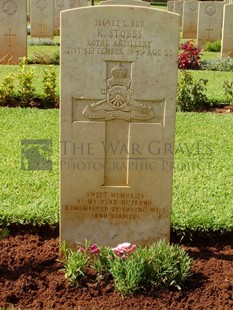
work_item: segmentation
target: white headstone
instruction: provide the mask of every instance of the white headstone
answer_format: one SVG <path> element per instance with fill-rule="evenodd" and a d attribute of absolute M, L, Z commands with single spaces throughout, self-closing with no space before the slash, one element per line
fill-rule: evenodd
<path fill-rule="evenodd" d="M 75 8 L 87 6 L 87 0 L 68 0 L 69 2 L 69 7 L 70 9 Z"/>
<path fill-rule="evenodd" d="M 167 9 L 169 12 L 173 12 L 174 10 L 174 1 L 167 1 Z"/>
<path fill-rule="evenodd" d="M 32 37 L 45 38 L 53 38 L 54 36 L 54 1 L 52 0 L 31 0 L 30 8 L 31 18 L 31 35 Z"/>
<path fill-rule="evenodd" d="M 222 2 L 204 1 L 206 2 L 199 2 L 198 15 L 197 39 L 197 43 L 202 46 L 203 45 L 208 41 L 211 42 L 222 39 L 221 38 L 222 31 L 222 27 L 223 9 L 224 3 Z"/>
<path fill-rule="evenodd" d="M 180 26 L 182 26 L 183 9 L 183 7 L 184 1 L 174 1 L 174 3 L 173 12 L 179 14 L 180 16 Z"/>
<path fill-rule="evenodd" d="M 179 15 L 145 6 L 128 5 L 119 5 L 119 1 L 112 1 L 110 5 L 103 5 L 72 10 L 62 12 L 61 63 L 61 219 L 60 226 L 61 240 L 65 240 L 69 246 L 88 240 L 99 244 L 113 246 L 126 241 L 138 244 L 147 244 L 162 238 L 169 240 L 172 181 L 172 166 L 176 104 Z"/>
<path fill-rule="evenodd" d="M 192 39 L 196 38 L 197 34 L 197 29 L 198 9 L 198 2 L 196 1 L 184 1 L 183 14 L 182 33 L 182 37 L 185 39 Z"/>
<path fill-rule="evenodd" d="M 233 4 L 228 4 L 224 6 L 223 21 L 222 37 L 221 54 L 223 56 L 228 56 L 233 57 Z"/>
<path fill-rule="evenodd" d="M 174 1 L 167 1 L 167 8 L 168 12 L 173 12 L 174 10 Z"/>
<path fill-rule="evenodd" d="M 62 10 L 69 9 L 68 3 L 67 1 L 69 0 L 54 0 L 54 29 L 55 33 L 59 33 L 60 31 L 60 13 Z"/>
<path fill-rule="evenodd" d="M 0 0 L 0 47 L 0 64 L 15 64 L 19 63 L 19 57 L 27 57 L 27 15 L 26 0 Z"/>

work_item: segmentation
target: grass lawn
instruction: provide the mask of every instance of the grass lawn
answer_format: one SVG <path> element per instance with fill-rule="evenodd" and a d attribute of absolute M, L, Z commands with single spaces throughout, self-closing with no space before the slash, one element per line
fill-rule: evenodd
<path fill-rule="evenodd" d="M 228 100 L 224 93 L 223 83 L 228 80 L 232 80 L 233 73 L 231 72 L 217 71 L 193 70 L 189 70 L 189 71 L 192 75 L 194 78 L 194 80 L 204 79 L 208 80 L 208 82 L 206 86 L 207 90 L 207 97 L 210 102 L 215 103 L 224 103 Z"/>
<path fill-rule="evenodd" d="M 58 199 L 59 195 L 58 178 L 59 171 L 58 162 L 59 135 L 58 130 L 58 110 L 19 109 L 0 108 L 0 120 L 2 136 L 0 143 L 0 156 L 1 196 L 0 201 L 1 205 L 0 222 L 36 223 L 37 222 L 41 223 L 45 222 L 53 224 L 58 222 Z M 52 151 L 53 171 L 29 171 L 21 170 L 21 139 L 52 139 L 53 147 Z"/>
<path fill-rule="evenodd" d="M 177 113 L 175 161 L 173 195 L 172 226 L 178 230 L 233 230 L 233 146 L 231 138 L 233 123 L 232 115 L 185 113 Z M 19 109 L 0 108 L 1 139 L 0 144 L 0 176 L 1 180 L 0 199 L 0 224 L 23 223 L 41 224 L 46 223 L 53 225 L 58 223 L 59 213 L 59 110 Z M 21 139 L 52 139 L 52 157 L 53 167 L 52 171 L 29 171 L 21 169 Z"/>

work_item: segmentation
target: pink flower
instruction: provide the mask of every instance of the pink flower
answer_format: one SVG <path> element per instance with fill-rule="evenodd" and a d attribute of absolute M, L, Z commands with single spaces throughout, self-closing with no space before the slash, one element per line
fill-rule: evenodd
<path fill-rule="evenodd" d="M 95 255 L 99 255 L 100 251 L 98 246 L 96 245 L 98 244 L 94 244 L 90 245 L 87 249 L 88 251 Z"/>
<path fill-rule="evenodd" d="M 136 245 L 133 245 L 129 248 L 124 250 L 128 253 L 132 253 L 136 248 Z"/>
<path fill-rule="evenodd" d="M 77 250 L 80 252 L 85 252 L 84 248 L 78 245 L 77 246 Z"/>
<path fill-rule="evenodd" d="M 126 243 L 119 244 L 116 248 L 112 248 L 112 251 L 116 253 L 119 257 L 121 257 L 125 254 L 127 253 L 131 253 L 136 249 L 136 245 L 131 245 L 131 243 L 130 243 L 124 242 Z"/>

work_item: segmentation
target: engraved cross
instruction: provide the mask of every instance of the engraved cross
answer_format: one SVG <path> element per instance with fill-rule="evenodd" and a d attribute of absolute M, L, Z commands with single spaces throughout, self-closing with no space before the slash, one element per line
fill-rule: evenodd
<path fill-rule="evenodd" d="M 195 30 L 196 22 L 195 21 L 191 19 L 189 22 L 189 23 L 191 30 Z"/>
<path fill-rule="evenodd" d="M 123 66 L 120 62 L 110 65 L 110 76 L 107 76 L 106 83 L 106 96 L 104 99 L 97 101 L 93 99 L 84 100 L 84 105 L 80 108 L 82 100 L 73 98 L 72 119 L 73 122 L 83 119 L 90 121 L 105 121 L 105 139 L 104 143 L 105 147 L 105 161 L 104 186 L 128 186 L 129 162 L 130 126 L 131 123 L 141 123 L 146 121 L 151 123 L 160 123 L 163 125 L 164 116 L 165 100 L 154 100 L 143 102 L 143 100 L 134 100 L 133 91 L 131 87 L 132 81 L 130 74 L 132 64 L 125 62 Z M 121 169 L 120 173 L 110 169 L 107 167 L 112 167 L 115 160 L 108 151 L 108 147 L 113 142 L 120 143 L 125 152 L 117 154 L 117 161 L 121 163 L 119 164 L 127 169 Z M 153 105 L 154 103 L 162 109 L 162 116 L 155 115 Z"/>
<path fill-rule="evenodd" d="M 12 43 L 13 43 L 12 37 L 15 37 L 15 34 L 12 34 L 12 28 L 9 28 L 9 33 L 4 35 L 7 37 L 9 37 L 9 42 L 8 40 L 9 44 L 8 42 L 9 45 L 7 46 L 12 47 Z"/>
<path fill-rule="evenodd" d="M 210 25 L 208 26 L 210 27 L 204 30 L 208 31 L 208 39 L 211 39 L 211 31 L 213 31 L 213 28 L 212 30 Z"/>
<path fill-rule="evenodd" d="M 46 25 L 42 23 L 42 18 L 41 21 L 38 25 L 40 28 L 40 34 L 43 34 L 43 27 Z"/>

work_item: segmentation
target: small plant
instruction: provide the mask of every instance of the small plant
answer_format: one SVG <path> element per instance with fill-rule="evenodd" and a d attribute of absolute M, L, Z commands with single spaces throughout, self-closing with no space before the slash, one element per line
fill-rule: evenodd
<path fill-rule="evenodd" d="M 5 76 L 1 85 L 0 86 L 0 101 L 5 102 L 3 103 L 7 104 L 7 102 L 13 100 L 15 97 L 15 84 L 14 86 L 15 79 L 15 75 L 13 74 L 10 75 L 10 74 Z"/>
<path fill-rule="evenodd" d="M 33 85 L 33 81 L 34 75 L 35 70 L 33 68 L 27 69 L 26 66 L 26 59 L 27 58 L 23 57 L 20 62 L 19 65 L 19 70 L 17 76 L 18 80 L 19 92 L 19 97 L 22 104 L 22 106 L 26 106 L 30 103 L 34 96 L 35 89 Z"/>
<path fill-rule="evenodd" d="M 56 73 L 53 66 L 51 66 L 47 69 L 44 69 L 43 74 L 43 81 L 44 97 L 45 101 L 47 101 L 50 105 L 55 106 L 56 106 L 58 101 L 58 97 L 56 94 Z"/>
<path fill-rule="evenodd" d="M 233 60 L 232 58 L 228 56 L 229 57 L 217 58 L 201 61 L 200 65 L 200 69 L 202 70 L 217 71 L 233 71 Z"/>
<path fill-rule="evenodd" d="M 123 295 L 133 294 L 142 288 L 150 287 L 168 287 L 172 286 L 181 289 L 185 281 L 191 274 L 191 269 L 192 261 L 186 253 L 177 246 L 171 246 L 163 240 L 147 247 L 137 247 L 128 243 L 123 243 L 112 249 L 108 247 L 99 247 L 95 244 L 91 245 L 87 243 L 84 247 L 77 246 L 77 251 L 68 250 L 63 243 L 62 247 L 65 275 L 71 282 L 75 286 L 79 285 L 79 281 L 81 277 L 88 273 L 88 268 L 97 271 L 98 275 L 111 275 L 114 280 L 115 288 Z"/>
<path fill-rule="evenodd" d="M 180 45 L 180 49 L 184 50 L 183 51 L 179 56 L 178 61 L 178 68 L 181 69 L 191 69 L 195 70 L 199 69 L 200 63 L 200 59 L 201 49 L 197 46 L 195 46 L 193 41 L 191 40 L 190 40 L 185 43 Z"/>
<path fill-rule="evenodd" d="M 145 267 L 144 258 L 139 255 L 133 253 L 124 257 L 116 257 L 110 260 L 110 267 L 109 271 L 113 278 L 116 290 L 120 292 L 121 294 L 126 295 L 133 294 L 145 285 L 144 279 Z"/>
<path fill-rule="evenodd" d="M 177 96 L 177 100 L 178 110 L 183 112 L 188 111 L 186 112 L 196 111 L 208 103 L 208 99 L 206 95 L 206 87 L 208 80 L 203 79 L 199 79 L 199 80 L 195 82 L 192 77 L 191 73 L 185 71 L 181 71 L 178 86 Z"/>
<path fill-rule="evenodd" d="M 191 269 L 192 261 L 187 254 L 183 251 L 176 245 L 170 245 L 163 241 L 161 241 L 156 244 L 153 244 L 145 253 L 146 260 L 147 271 L 146 278 L 149 284 L 156 287 L 160 286 L 164 286 L 168 287 L 172 286 L 181 289 L 186 279 L 191 276 Z"/>
<path fill-rule="evenodd" d="M 225 80 L 223 84 L 224 92 L 227 98 L 227 102 L 229 102 L 231 106 L 232 104 L 233 106 L 233 80 L 227 80 L 226 82 Z"/>
<path fill-rule="evenodd" d="M 40 46 L 56 46 L 59 44 L 53 40 L 49 38 L 30 38 L 28 41 L 28 45 L 35 46 L 35 45 Z"/>
<path fill-rule="evenodd" d="M 81 278 L 85 273 L 85 268 L 89 260 L 89 258 L 86 254 L 81 251 L 72 251 L 71 249 L 67 249 L 67 248 L 65 243 L 63 243 L 61 247 L 62 252 L 64 256 L 64 261 L 65 277 L 70 281 L 72 285 L 77 287 L 79 284 L 79 278 Z"/>
<path fill-rule="evenodd" d="M 30 64 L 50 64 L 59 65 L 60 59 L 59 51 L 52 54 L 48 54 L 41 51 L 36 51 L 32 56 L 32 57 L 27 59 L 27 62 Z"/>
<path fill-rule="evenodd" d="M 217 40 L 213 42 L 211 42 L 207 41 L 205 44 L 205 51 L 214 52 L 220 52 L 221 50 L 221 40 Z"/>

